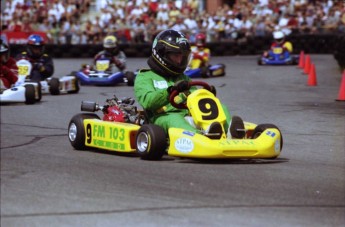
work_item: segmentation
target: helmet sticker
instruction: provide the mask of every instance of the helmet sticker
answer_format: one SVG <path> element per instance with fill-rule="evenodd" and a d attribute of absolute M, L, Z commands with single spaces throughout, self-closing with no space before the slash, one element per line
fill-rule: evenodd
<path fill-rule="evenodd" d="M 176 39 L 176 43 L 181 44 L 182 43 L 187 44 L 188 43 L 188 39 L 184 38 L 186 37 L 180 37 L 182 38 L 177 37 Z"/>
<path fill-rule="evenodd" d="M 152 48 L 155 48 L 158 42 L 156 37 L 153 42 L 153 44 Z"/>

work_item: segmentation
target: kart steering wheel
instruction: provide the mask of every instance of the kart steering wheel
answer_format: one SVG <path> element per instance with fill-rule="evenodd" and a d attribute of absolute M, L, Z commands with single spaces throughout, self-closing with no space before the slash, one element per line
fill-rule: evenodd
<path fill-rule="evenodd" d="M 179 103 L 179 104 L 175 102 L 175 98 L 180 92 L 176 90 L 173 90 L 170 95 L 169 97 L 169 101 L 175 108 L 182 109 L 187 109 L 187 107 L 186 103 Z M 189 83 L 189 87 L 194 86 L 200 86 L 205 89 L 212 92 L 212 89 L 210 85 L 205 82 L 201 81 L 190 81 Z"/>

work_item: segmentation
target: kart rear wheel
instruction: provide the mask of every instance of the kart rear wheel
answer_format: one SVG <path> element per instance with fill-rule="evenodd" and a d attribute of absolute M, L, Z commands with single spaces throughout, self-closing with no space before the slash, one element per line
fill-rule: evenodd
<path fill-rule="evenodd" d="M 125 71 L 125 76 L 127 79 L 127 85 L 130 86 L 134 86 L 135 74 L 133 72 L 129 71 L 127 71 L 126 73 Z"/>
<path fill-rule="evenodd" d="M 280 133 L 281 138 L 280 141 L 280 151 L 282 150 L 283 146 L 283 137 L 280 130 L 276 125 L 272 124 L 261 124 L 257 125 L 253 132 L 252 137 L 252 139 L 255 139 L 261 135 L 265 130 L 269 128 L 273 128 L 278 129 L 278 130 Z"/>
<path fill-rule="evenodd" d="M 100 119 L 98 115 L 94 114 L 77 114 L 70 120 L 68 128 L 68 137 L 71 144 L 76 150 L 83 150 L 87 148 L 85 144 L 85 137 L 84 120 L 87 119 Z"/>
<path fill-rule="evenodd" d="M 51 80 L 49 82 L 49 90 L 51 95 L 59 95 L 60 93 L 60 82 L 58 78 L 51 78 Z"/>
<path fill-rule="evenodd" d="M 35 89 L 34 85 L 30 84 L 26 84 L 28 85 L 24 85 L 25 89 L 25 103 L 28 104 L 34 104 L 36 100 L 35 95 Z"/>
<path fill-rule="evenodd" d="M 166 135 L 165 131 L 160 127 L 156 125 L 150 124 L 144 124 L 139 130 L 137 134 L 136 141 L 136 150 L 142 160 L 157 160 L 161 159 L 165 152 L 167 146 Z"/>
<path fill-rule="evenodd" d="M 78 93 L 80 89 L 79 80 L 77 76 L 76 77 L 76 72 L 72 72 L 72 76 L 74 77 L 72 83 L 74 84 L 75 90 L 71 91 L 68 91 L 69 94 L 73 94 Z"/>

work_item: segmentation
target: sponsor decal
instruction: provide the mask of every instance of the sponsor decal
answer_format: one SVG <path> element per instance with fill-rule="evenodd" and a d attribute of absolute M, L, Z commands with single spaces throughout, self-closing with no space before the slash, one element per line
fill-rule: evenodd
<path fill-rule="evenodd" d="M 180 138 L 176 140 L 174 145 L 175 145 L 176 150 L 180 151 L 182 153 L 187 153 L 191 152 L 194 148 L 194 144 L 192 140 L 188 138 Z"/>
<path fill-rule="evenodd" d="M 275 137 L 276 134 L 274 132 L 268 131 L 267 131 L 266 135 L 273 137 L 271 138 Z"/>
<path fill-rule="evenodd" d="M 95 146 L 102 147 L 110 149 L 119 150 L 125 150 L 125 145 L 121 143 L 117 143 L 103 140 L 95 139 L 93 139 L 93 145 Z"/>
<path fill-rule="evenodd" d="M 196 134 L 190 131 L 183 131 L 183 134 L 191 136 L 194 136 Z"/>
<path fill-rule="evenodd" d="M 153 83 L 154 83 L 154 87 L 159 89 L 163 89 L 168 88 L 168 86 L 167 81 L 158 81 L 154 80 Z"/>
<path fill-rule="evenodd" d="M 104 125 L 92 124 L 94 125 L 88 124 L 86 126 L 86 143 L 90 145 L 93 140 L 94 144 L 103 144 L 103 142 L 99 142 L 95 143 L 95 139 L 97 141 L 104 141 L 101 139 L 105 139 L 112 140 L 117 142 L 121 142 L 125 140 L 125 131 L 123 128 L 115 127 L 105 127 Z M 98 145 L 100 146 L 104 146 L 109 147 L 105 145 Z M 114 145 L 109 145 L 109 146 L 113 146 Z"/>
<path fill-rule="evenodd" d="M 236 145 L 243 145 L 254 146 L 256 145 L 254 140 L 236 140 L 226 139 L 228 140 L 223 140 L 219 142 L 220 147 L 221 146 Z"/>
<path fill-rule="evenodd" d="M 181 44 L 182 43 L 187 44 L 188 43 L 188 39 L 183 37 L 179 38 L 176 38 L 176 43 Z"/>
<path fill-rule="evenodd" d="M 279 154 L 280 150 L 280 140 L 276 140 L 278 141 L 275 141 L 274 150 L 275 148 L 275 153 Z"/>

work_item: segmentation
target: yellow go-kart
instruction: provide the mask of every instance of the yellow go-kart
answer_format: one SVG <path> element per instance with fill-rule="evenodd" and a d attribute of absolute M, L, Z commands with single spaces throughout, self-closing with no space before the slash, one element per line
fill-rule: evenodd
<path fill-rule="evenodd" d="M 98 110 L 102 110 L 104 114 L 102 121 L 96 114 L 78 114 L 73 117 L 69 123 L 68 132 L 69 139 L 72 145 L 76 149 L 84 149 L 90 147 L 119 152 L 134 153 L 138 154 L 142 159 L 149 160 L 159 160 L 166 154 L 170 156 L 178 157 L 204 159 L 254 159 L 275 158 L 279 156 L 283 145 L 283 139 L 280 131 L 274 124 L 262 124 L 258 125 L 248 122 L 244 122 L 244 130 L 242 139 L 228 139 L 225 130 L 219 135 L 218 139 L 213 139 L 206 133 L 195 133 L 179 128 L 170 128 L 167 136 L 163 129 L 158 125 L 150 124 L 145 117 L 144 111 L 137 110 L 133 103 L 135 102 L 121 101 L 116 98 L 107 100 L 106 105 L 100 106 L 93 102 L 82 102 L 82 110 L 94 112 Z M 202 88 L 194 91 L 188 96 L 185 103 L 175 103 L 175 97 L 179 95 L 177 91 L 172 92 L 169 100 L 176 108 L 187 108 L 190 114 L 189 121 L 202 132 L 213 122 L 217 121 L 223 125 L 226 120 L 219 99 L 211 92 L 212 88 L 207 83 L 200 81 L 192 81 L 189 86 L 202 86 Z"/>

